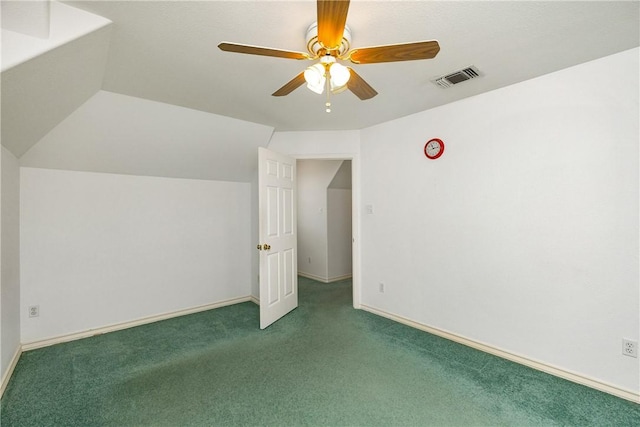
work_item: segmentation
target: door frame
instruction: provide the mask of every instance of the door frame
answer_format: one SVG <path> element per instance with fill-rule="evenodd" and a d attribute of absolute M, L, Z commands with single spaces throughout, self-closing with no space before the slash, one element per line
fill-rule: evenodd
<path fill-rule="evenodd" d="M 353 307 L 356 309 L 361 309 L 361 263 L 360 226 L 360 201 L 361 197 L 360 192 L 360 162 L 359 157 L 356 153 L 334 154 L 309 154 L 287 153 L 287 156 L 291 157 L 296 160 L 350 160 L 352 169 L 351 171 L 352 187 L 352 283 L 352 293 Z"/>

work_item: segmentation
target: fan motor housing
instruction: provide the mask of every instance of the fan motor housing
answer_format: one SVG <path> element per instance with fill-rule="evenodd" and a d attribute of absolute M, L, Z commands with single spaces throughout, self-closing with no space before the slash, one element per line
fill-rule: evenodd
<path fill-rule="evenodd" d="M 319 56 L 319 52 L 323 49 L 325 49 L 318 40 L 318 23 L 314 21 L 309 27 L 306 34 L 307 45 L 307 49 L 309 53 L 315 57 Z M 335 56 L 342 56 L 349 51 L 351 43 L 351 35 L 350 28 L 345 24 L 342 41 L 340 46 L 337 50 Z"/>

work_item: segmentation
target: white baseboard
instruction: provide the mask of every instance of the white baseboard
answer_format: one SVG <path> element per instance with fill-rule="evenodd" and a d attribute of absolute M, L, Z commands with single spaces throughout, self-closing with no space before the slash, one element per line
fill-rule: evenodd
<path fill-rule="evenodd" d="M 328 282 L 330 283 L 343 280 L 350 278 L 352 278 L 352 274 L 345 274 L 347 275 L 343 275 L 329 278 Z"/>
<path fill-rule="evenodd" d="M 27 351 L 62 343 L 125 329 L 172 318 L 223 307 L 254 300 L 252 296 L 246 296 L 208 304 L 191 308 L 147 317 L 131 321 L 114 324 L 102 327 L 55 337 L 22 344 L 22 351 Z"/>
<path fill-rule="evenodd" d="M 308 273 L 298 271 L 298 275 L 303 277 L 306 278 L 321 282 L 326 283 L 328 283 L 327 279 L 323 277 L 318 276 Z"/>
<path fill-rule="evenodd" d="M 573 372 L 539 361 L 535 360 L 494 347 L 456 334 L 420 323 L 407 318 L 390 313 L 380 309 L 362 304 L 361 309 L 420 330 L 433 334 L 490 354 L 521 364 L 546 373 L 595 389 L 633 402 L 640 403 L 640 393 L 625 389 Z"/>
<path fill-rule="evenodd" d="M 2 377 L 0 384 L 0 399 L 3 395 L 4 391 L 5 391 L 11 377 L 19 359 L 22 353 L 22 349 L 19 344 L 14 354 L 6 371 Z"/>
<path fill-rule="evenodd" d="M 350 278 L 352 277 L 352 274 L 349 274 L 330 278 L 322 277 L 311 274 L 298 271 L 298 275 L 307 278 L 324 283 L 330 283 Z"/>
<path fill-rule="evenodd" d="M 640 403 L 640 393 L 625 389 L 557 367 L 519 355 L 476 341 L 393 314 L 380 309 L 362 304 L 361 309 L 420 330 L 433 334 L 467 346 L 532 368 L 573 382 L 593 388 L 636 403 Z M 158 315 L 143 318 L 128 322 L 124 322 L 90 330 L 27 343 L 17 348 L 9 366 L 2 378 L 0 385 L 0 397 L 2 396 L 6 388 L 22 352 L 120 330 L 181 316 L 250 301 L 259 305 L 259 300 L 253 296 L 247 296 Z"/>

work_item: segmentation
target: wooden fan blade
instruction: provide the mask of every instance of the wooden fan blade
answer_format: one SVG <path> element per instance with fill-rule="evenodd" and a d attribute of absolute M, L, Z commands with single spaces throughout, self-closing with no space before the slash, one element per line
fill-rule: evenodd
<path fill-rule="evenodd" d="M 274 96 L 283 96 L 287 95 L 302 85 L 306 82 L 304 76 L 304 71 L 303 71 L 271 95 Z"/>
<path fill-rule="evenodd" d="M 223 42 L 218 45 L 221 50 L 229 52 L 276 57 L 290 59 L 311 59 L 308 54 L 301 52 L 289 51 L 255 46 Z"/>
<path fill-rule="evenodd" d="M 430 59 L 436 56 L 440 49 L 439 45 L 437 41 L 423 41 L 410 43 L 360 48 L 356 49 L 349 54 L 349 58 L 353 63 L 360 64 L 381 63 L 386 62 L 405 61 L 426 59 Z"/>
<path fill-rule="evenodd" d="M 349 69 L 351 76 L 347 84 L 348 89 L 352 91 L 356 96 L 362 100 L 366 100 L 372 98 L 378 94 L 368 83 L 351 68 L 347 67 Z"/>
<path fill-rule="evenodd" d="M 335 49 L 341 45 L 349 7 L 349 0 L 317 0 L 318 42 L 327 49 Z"/>

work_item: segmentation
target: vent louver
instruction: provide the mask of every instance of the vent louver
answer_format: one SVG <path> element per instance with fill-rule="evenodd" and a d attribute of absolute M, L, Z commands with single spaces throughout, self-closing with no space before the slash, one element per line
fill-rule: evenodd
<path fill-rule="evenodd" d="M 475 78 L 480 77 L 480 73 L 476 67 L 472 65 L 468 67 L 440 77 L 431 81 L 442 88 L 447 88 L 465 81 Z"/>

